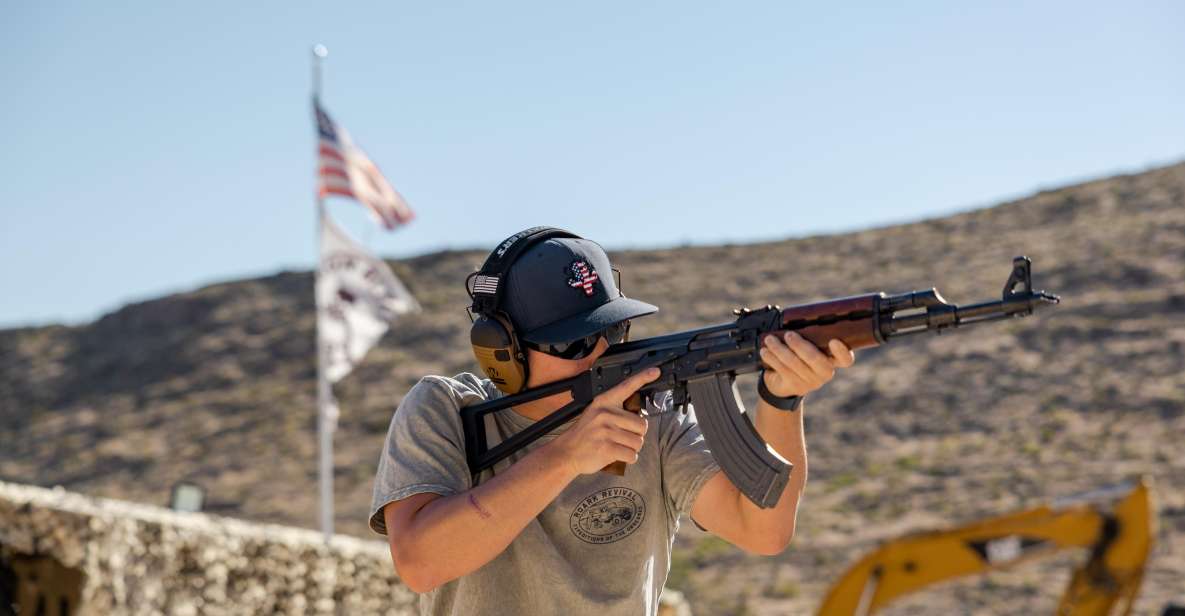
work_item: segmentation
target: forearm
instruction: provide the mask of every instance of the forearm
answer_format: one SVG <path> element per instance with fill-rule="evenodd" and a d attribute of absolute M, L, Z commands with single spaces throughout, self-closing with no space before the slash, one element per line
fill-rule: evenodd
<path fill-rule="evenodd" d="M 748 535 L 760 543 L 771 543 L 783 550 L 794 534 L 798 505 L 807 480 L 808 464 L 803 426 L 804 405 L 794 412 L 779 411 L 759 399 L 755 425 L 762 438 L 779 454 L 788 460 L 793 466 L 788 482 L 776 506 L 768 509 L 759 508 L 738 492 L 739 507 Z"/>
<path fill-rule="evenodd" d="M 558 458 L 550 443 L 531 452 L 500 474 L 466 492 L 433 500 L 417 512 L 393 549 L 402 575 L 407 578 L 410 573 L 416 577 L 416 584 L 423 592 L 476 570 L 499 555 L 513 540 L 575 477 Z"/>

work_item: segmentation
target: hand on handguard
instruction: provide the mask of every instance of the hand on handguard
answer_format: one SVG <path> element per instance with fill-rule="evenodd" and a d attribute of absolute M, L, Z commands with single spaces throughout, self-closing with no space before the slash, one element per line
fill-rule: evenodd
<path fill-rule="evenodd" d="M 791 330 L 782 337 L 767 336 L 759 354 L 768 367 L 764 375 L 766 388 L 774 395 L 780 397 L 801 396 L 818 389 L 831 380 L 837 368 L 846 368 L 854 363 L 854 353 L 841 340 L 833 339 L 829 342 L 830 356 L 826 355 L 813 344 Z"/>

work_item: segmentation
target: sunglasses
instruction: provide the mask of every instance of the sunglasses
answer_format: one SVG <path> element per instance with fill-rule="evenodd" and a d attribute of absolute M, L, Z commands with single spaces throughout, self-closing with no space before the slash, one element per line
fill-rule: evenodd
<path fill-rule="evenodd" d="M 610 346 L 620 343 L 627 338 L 631 321 L 627 320 L 612 325 L 601 331 L 571 342 L 541 345 L 525 342 L 525 346 L 545 354 L 569 360 L 576 360 L 585 358 L 595 350 L 600 339 L 604 337 Z"/>

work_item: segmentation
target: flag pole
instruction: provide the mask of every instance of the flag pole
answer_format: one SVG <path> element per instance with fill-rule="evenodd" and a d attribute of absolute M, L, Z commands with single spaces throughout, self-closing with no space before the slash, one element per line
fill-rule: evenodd
<path fill-rule="evenodd" d="M 336 427 L 336 407 L 328 378 L 325 351 L 319 331 L 316 336 L 317 369 L 317 396 L 319 451 L 320 523 L 325 543 L 329 543 L 333 535 L 334 516 L 333 461 L 333 437 Z M 313 62 L 313 92 L 315 101 L 320 99 L 322 85 L 322 63 L 328 52 L 324 45 L 318 44 L 312 48 Z M 317 242 L 320 248 L 325 213 L 324 200 L 319 190 L 316 190 Z M 320 250 L 318 250 L 318 267 L 320 263 Z M 316 320 L 320 328 L 320 318 Z"/>

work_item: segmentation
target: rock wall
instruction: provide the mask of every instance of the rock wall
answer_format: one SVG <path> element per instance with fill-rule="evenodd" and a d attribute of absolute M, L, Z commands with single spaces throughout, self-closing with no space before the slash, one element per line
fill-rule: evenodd
<path fill-rule="evenodd" d="M 90 497 L 55 489 L 0 482 L 0 563 L 28 556 L 47 556 L 83 574 L 78 616 L 160 614 L 190 615 L 289 614 L 357 614 L 416 615 L 416 595 L 400 583 L 384 543 L 337 535 L 327 546 L 318 532 L 273 525 L 261 525 L 200 513 L 181 513 L 158 507 Z"/>

